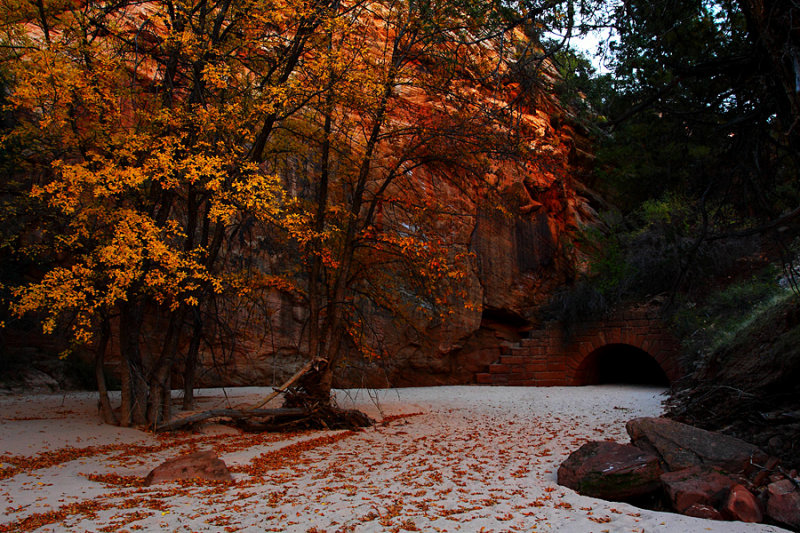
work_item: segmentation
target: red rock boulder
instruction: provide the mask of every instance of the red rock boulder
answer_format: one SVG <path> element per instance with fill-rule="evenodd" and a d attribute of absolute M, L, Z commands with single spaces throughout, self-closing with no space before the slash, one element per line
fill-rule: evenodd
<path fill-rule="evenodd" d="M 178 480 L 191 479 L 199 479 L 213 481 L 232 481 L 233 479 L 225 463 L 211 451 L 204 451 L 178 457 L 164 462 L 152 470 L 145 479 L 145 485 L 149 486 L 154 484 Z"/>
<path fill-rule="evenodd" d="M 625 501 L 635 499 L 657 491 L 660 486 L 659 477 L 662 471 L 657 457 L 631 445 L 603 441 L 586 443 L 568 457 L 558 470 L 558 483 L 585 495 L 615 501 Z"/>
<path fill-rule="evenodd" d="M 659 457 L 670 471 L 678 471 L 694 466 L 701 466 L 719 468 L 733 474 L 747 473 L 755 468 L 753 464 L 765 464 L 769 457 L 759 448 L 742 440 L 722 434 L 705 430 L 664 418 L 638 418 L 628 422 L 625 427 L 634 445 Z"/>
<path fill-rule="evenodd" d="M 756 498 L 747 488 L 740 484 L 736 484 L 731 489 L 722 510 L 724 515 L 734 520 L 751 523 L 760 523 L 763 519 L 763 514 Z"/>
<path fill-rule="evenodd" d="M 796 529 L 800 529 L 800 492 L 795 484 L 790 479 L 784 479 L 769 484 L 767 490 L 767 505 L 766 514 L 771 518 L 776 521 Z"/>
<path fill-rule="evenodd" d="M 696 466 L 694 466 L 683 470 L 665 473 L 660 476 L 661 481 L 674 509 L 678 512 L 685 514 L 688 509 L 696 505 L 709 506 L 716 509 L 724 502 L 732 486 L 736 484 L 734 480 L 717 470 Z"/>

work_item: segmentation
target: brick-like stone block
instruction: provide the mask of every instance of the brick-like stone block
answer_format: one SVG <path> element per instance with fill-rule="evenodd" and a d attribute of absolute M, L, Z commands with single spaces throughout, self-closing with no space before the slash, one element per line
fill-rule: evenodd
<path fill-rule="evenodd" d="M 533 357 L 541 356 L 546 354 L 546 349 L 544 346 L 540 345 L 536 345 L 528 348 L 528 353 Z"/>
<path fill-rule="evenodd" d="M 629 344 L 634 345 L 636 341 L 636 337 L 634 333 L 631 328 L 624 328 L 621 332 L 621 342 L 625 344 Z"/>
<path fill-rule="evenodd" d="M 501 356 L 500 360 L 500 364 L 509 365 L 520 365 L 525 363 L 528 358 L 524 356 L 515 354 L 516 355 Z"/>
<path fill-rule="evenodd" d="M 557 372 L 548 371 L 537 374 L 537 381 L 555 381 L 565 385 L 566 379 L 566 372 Z"/>
<path fill-rule="evenodd" d="M 662 337 L 662 343 L 664 347 L 664 351 L 668 352 L 676 357 L 680 351 L 680 346 L 677 340 L 667 335 Z"/>
<path fill-rule="evenodd" d="M 490 385 L 493 383 L 492 374 L 486 373 L 477 373 L 476 376 L 476 384 Z"/>
<path fill-rule="evenodd" d="M 535 362 L 526 364 L 525 367 L 526 372 L 530 373 L 534 373 L 543 372 L 547 370 L 547 363 L 543 361 Z"/>
<path fill-rule="evenodd" d="M 509 365 L 501 364 L 489 364 L 489 370 L 491 374 L 505 374 L 510 373 L 511 369 Z"/>
<path fill-rule="evenodd" d="M 547 380 L 541 379 L 543 380 L 536 380 L 535 385 L 541 387 L 560 386 L 567 385 L 567 383 L 564 383 L 559 380 Z"/>
<path fill-rule="evenodd" d="M 648 339 L 650 345 L 649 352 L 654 356 L 657 354 L 663 354 L 666 350 L 666 345 L 661 338 L 655 337 L 657 338 L 652 338 Z"/>

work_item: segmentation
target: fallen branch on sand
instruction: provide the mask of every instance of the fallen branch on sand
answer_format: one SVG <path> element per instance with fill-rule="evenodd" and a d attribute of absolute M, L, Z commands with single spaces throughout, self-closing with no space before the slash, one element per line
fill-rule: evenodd
<path fill-rule="evenodd" d="M 235 420 L 242 420 L 254 418 L 273 418 L 282 416 L 295 417 L 299 417 L 307 414 L 307 410 L 300 408 L 277 408 L 273 409 L 213 409 L 201 412 L 192 413 L 186 416 L 171 420 L 156 427 L 156 432 L 167 431 L 173 431 L 213 418 L 225 418 Z"/>

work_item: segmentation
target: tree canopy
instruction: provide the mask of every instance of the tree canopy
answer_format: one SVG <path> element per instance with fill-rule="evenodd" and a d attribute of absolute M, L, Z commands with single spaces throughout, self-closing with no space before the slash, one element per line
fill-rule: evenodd
<path fill-rule="evenodd" d="M 595 12 L 591 22 L 608 30 L 604 61 L 609 73 L 566 78 L 588 101 L 596 114 L 586 120 L 598 135 L 594 186 L 605 191 L 626 218 L 611 224 L 612 230 L 602 237 L 588 235 L 597 246 L 595 272 L 606 296 L 612 301 L 624 295 L 639 298 L 703 286 L 697 280 L 727 270 L 736 258 L 752 249 L 746 239 L 760 235 L 773 240 L 791 260 L 792 222 L 799 213 L 800 199 L 797 178 L 799 158 L 796 103 L 799 93 L 798 34 L 790 27 L 799 10 L 790 2 L 664 0 L 656 2 L 619 2 Z M 591 72 L 586 63 L 566 55 L 585 72 Z"/>

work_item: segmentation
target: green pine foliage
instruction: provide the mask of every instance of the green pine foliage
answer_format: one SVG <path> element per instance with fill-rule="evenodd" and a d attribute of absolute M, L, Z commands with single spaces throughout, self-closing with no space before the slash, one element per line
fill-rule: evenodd
<path fill-rule="evenodd" d="M 574 284 L 557 295 L 547 312 L 566 321 L 601 314 L 621 302 L 654 298 L 670 304 L 704 299 L 710 287 L 721 287 L 737 260 L 770 243 L 773 249 L 785 249 L 786 242 L 799 233 L 791 218 L 776 224 L 800 206 L 800 128 L 794 127 L 800 119 L 800 108 L 783 88 L 795 85 L 794 74 L 772 56 L 771 45 L 784 50 L 797 49 L 796 35 L 784 31 L 785 15 L 799 9 L 783 1 L 787 8 L 765 21 L 748 0 L 735 2 L 695 0 L 633 0 L 609 5 L 591 20 L 613 28 L 609 52 L 611 75 L 596 76 L 577 53 L 556 55 L 564 78 L 560 94 L 579 108 L 595 134 L 596 156 L 593 185 L 617 206 L 618 214 L 605 216 L 614 222 L 586 231 L 579 248 L 589 256 L 590 267 Z M 574 103 L 582 96 L 583 108 Z"/>

